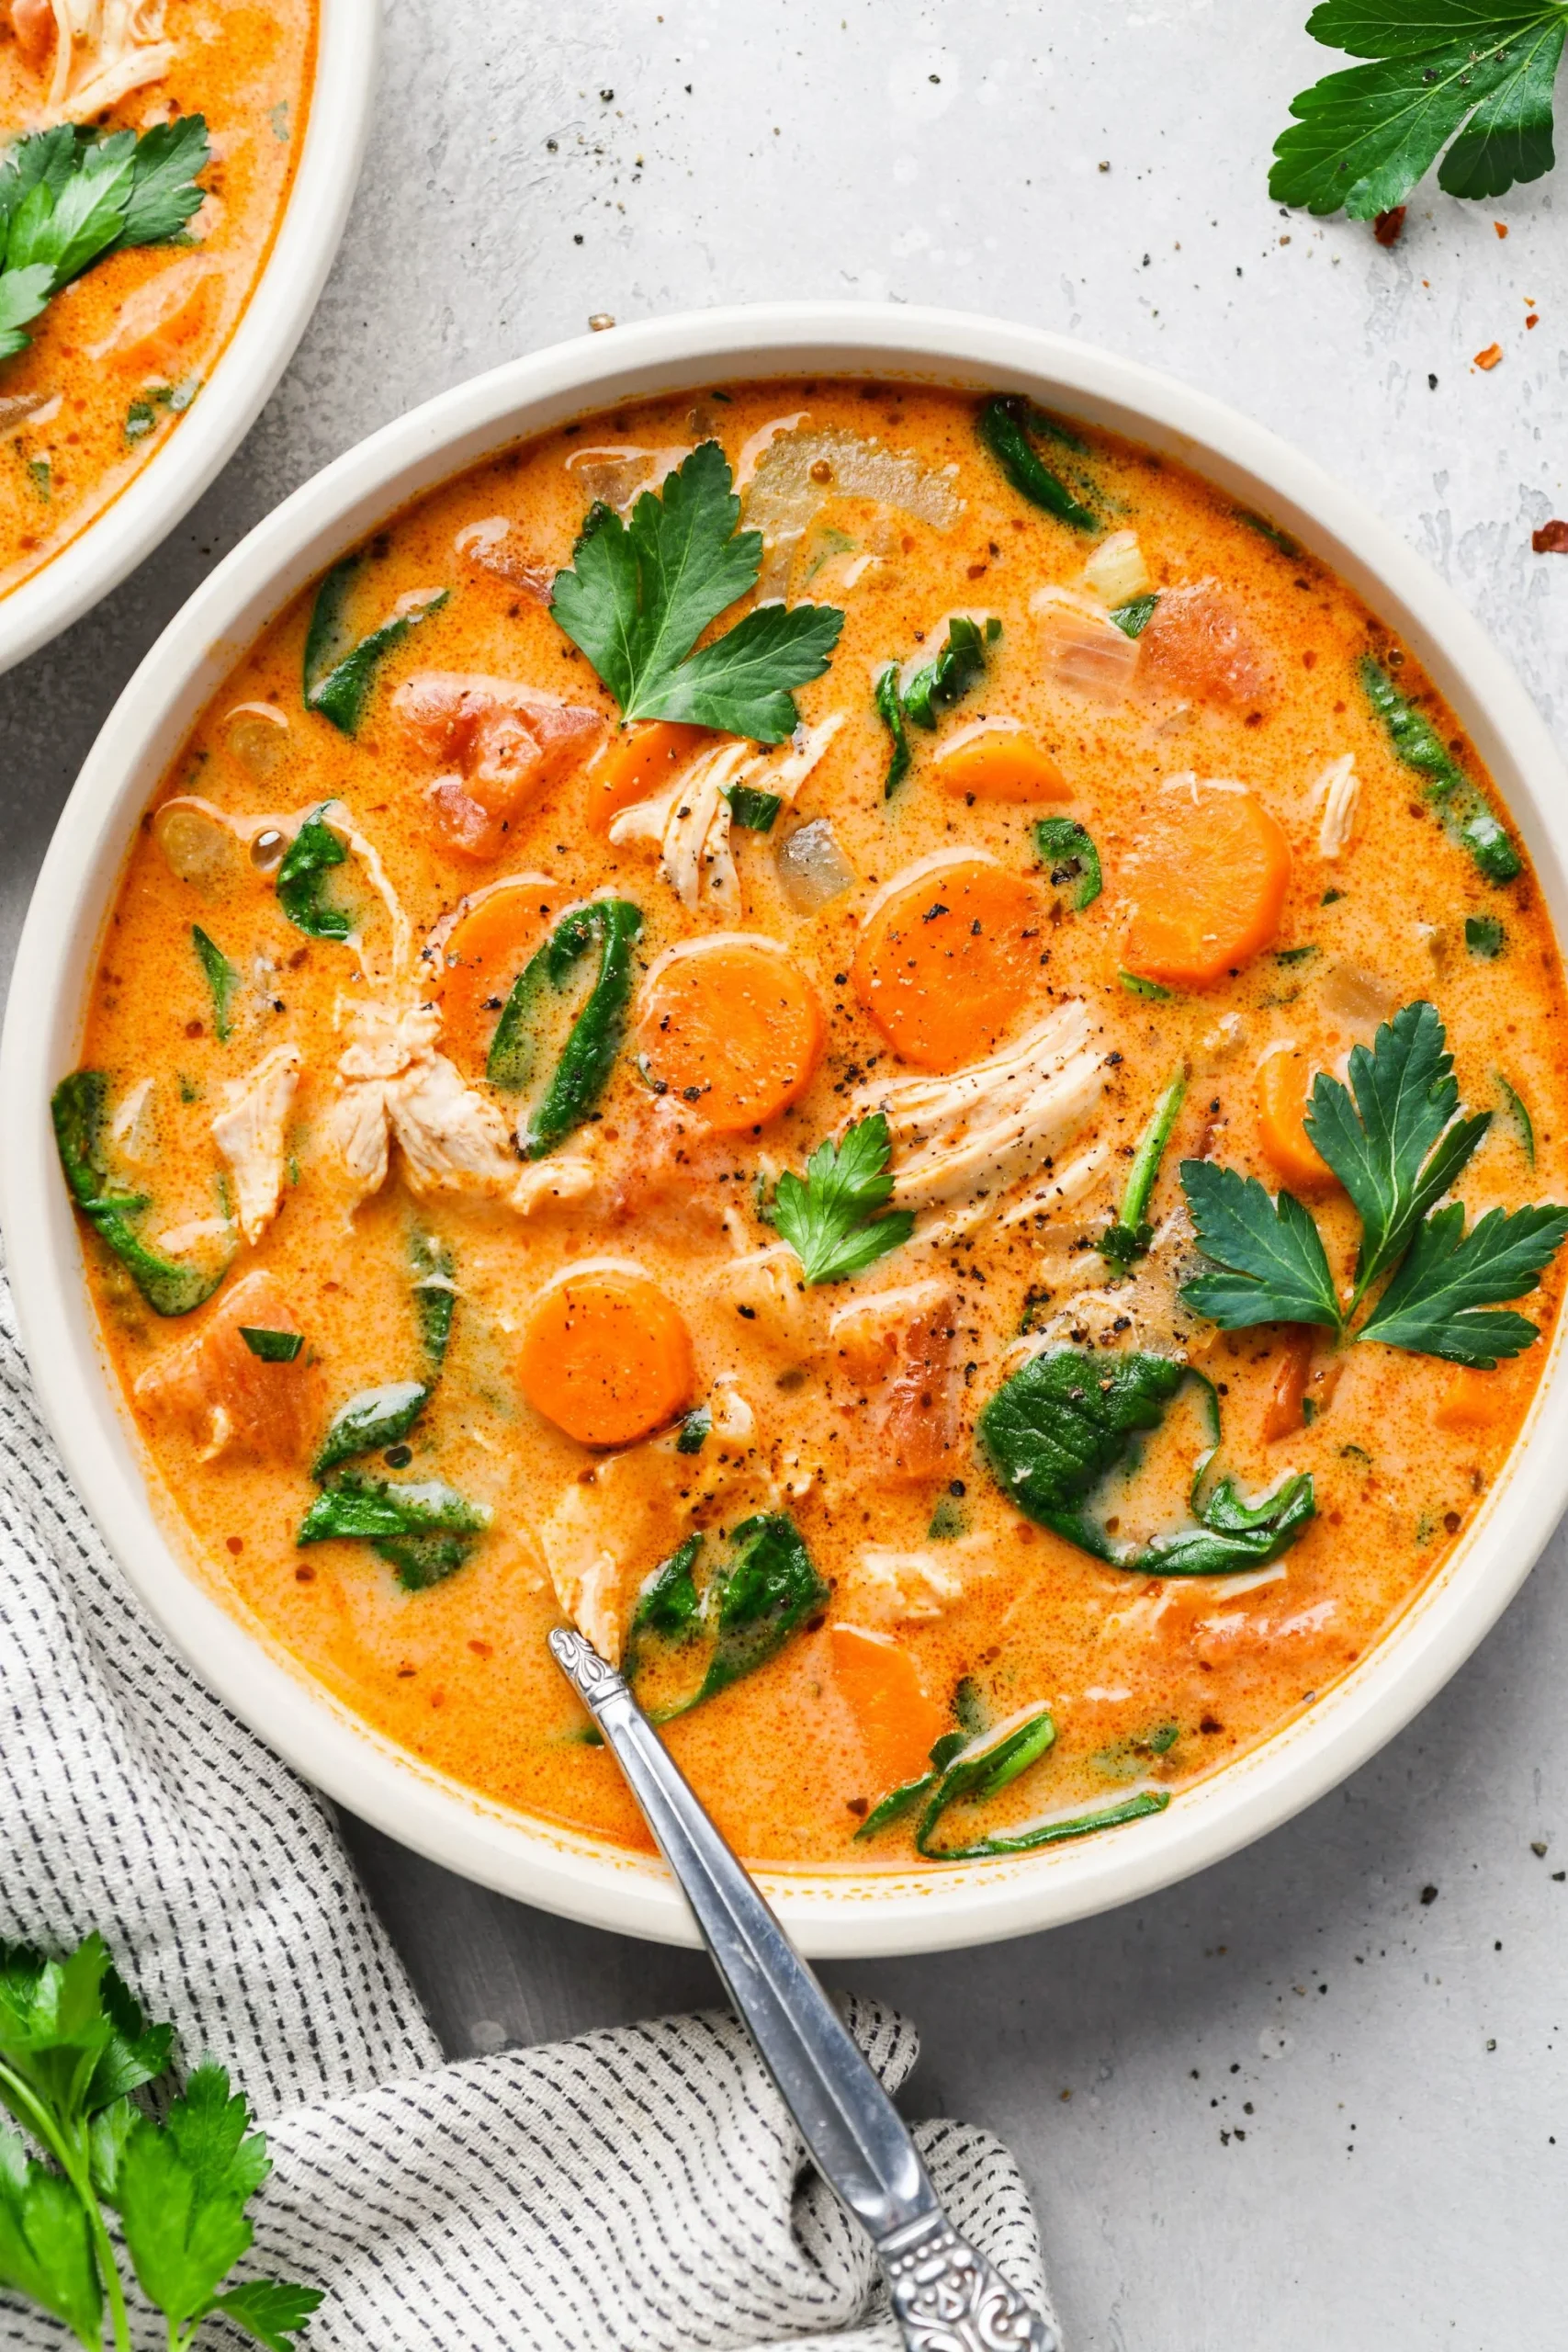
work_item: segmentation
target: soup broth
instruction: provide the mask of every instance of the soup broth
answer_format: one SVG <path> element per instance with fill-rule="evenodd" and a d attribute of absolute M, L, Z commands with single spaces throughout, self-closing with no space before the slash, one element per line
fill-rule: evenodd
<path fill-rule="evenodd" d="M 141 825 L 107 929 L 62 1125 L 77 1184 L 104 1339 L 182 1540 L 300 1668 L 434 1769 L 518 1812 L 641 1848 L 647 1834 L 544 1642 L 567 1614 L 623 1665 L 728 1838 L 773 1866 L 874 1870 L 1104 1827 L 1162 1804 L 1289 1724 L 1374 1645 L 1450 1555 L 1502 1472 L 1549 1351 L 1562 1216 L 1511 1227 L 1524 1272 L 1468 1295 L 1511 1326 L 1457 1329 L 1427 1263 L 1487 1216 L 1564 1193 L 1562 962 L 1539 892 L 1484 771 L 1411 656 L 1314 556 L 1177 463 L 1028 406 L 894 383 L 744 384 L 626 406 L 518 447 L 424 496 L 271 625 L 204 712 Z M 766 725 L 715 650 L 760 602 L 789 641 L 795 708 Z M 703 597 L 634 557 L 679 516 L 722 583 Z"/>

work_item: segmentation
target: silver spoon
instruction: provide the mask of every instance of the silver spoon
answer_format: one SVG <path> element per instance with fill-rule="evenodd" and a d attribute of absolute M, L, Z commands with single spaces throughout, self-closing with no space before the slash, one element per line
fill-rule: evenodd
<path fill-rule="evenodd" d="M 1061 2352 L 1057 2333 L 947 2221 L 908 2128 L 818 1984 L 745 1870 L 717 1831 L 619 1673 L 576 1630 L 558 1629 L 547 1636 L 552 1654 L 592 1715 L 626 1779 L 665 1860 L 683 1891 L 720 1978 L 823 2177 L 871 2236 L 909 2352 Z"/>

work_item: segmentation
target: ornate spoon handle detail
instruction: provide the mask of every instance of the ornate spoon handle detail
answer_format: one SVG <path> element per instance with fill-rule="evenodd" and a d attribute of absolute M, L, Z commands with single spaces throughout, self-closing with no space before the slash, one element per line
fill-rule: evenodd
<path fill-rule="evenodd" d="M 721 1979 L 825 2179 L 870 2233 L 888 2280 L 893 2306 L 911 2352 L 1061 2352 L 1055 2330 L 947 2222 L 907 2127 L 818 1984 L 745 1870 L 726 1844 L 622 1679 L 580 1633 L 562 1629 L 548 1636 L 552 1654 L 596 1720 L 692 1909 Z"/>

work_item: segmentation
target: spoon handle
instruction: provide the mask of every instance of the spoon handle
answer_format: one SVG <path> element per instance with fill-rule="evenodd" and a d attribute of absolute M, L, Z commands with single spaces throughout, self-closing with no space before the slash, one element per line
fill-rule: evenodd
<path fill-rule="evenodd" d="M 618 1673 L 577 1632 L 560 1629 L 548 1635 L 552 1653 L 599 1725 L 690 1905 L 718 1973 L 820 2172 L 873 2240 L 889 2285 L 893 2306 L 911 2352 L 1060 2352 L 1055 2332 L 947 2222 L 908 2130 L 818 1982 L 742 1865 L 725 1842 Z"/>

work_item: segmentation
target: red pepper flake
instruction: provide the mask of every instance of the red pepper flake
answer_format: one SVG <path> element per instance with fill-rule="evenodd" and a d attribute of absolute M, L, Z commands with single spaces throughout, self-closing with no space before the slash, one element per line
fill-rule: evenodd
<path fill-rule="evenodd" d="M 1504 355 L 1500 344 L 1495 343 L 1474 356 L 1474 366 L 1484 371 L 1491 371 L 1500 363 Z"/>
<path fill-rule="evenodd" d="M 1405 206 L 1399 206 L 1376 215 L 1373 225 L 1373 232 L 1377 243 L 1385 247 L 1392 247 L 1399 241 L 1404 228 L 1406 213 Z"/>
<path fill-rule="evenodd" d="M 1553 518 L 1532 533 L 1532 548 L 1537 554 L 1555 553 L 1568 556 L 1568 521 Z"/>
<path fill-rule="evenodd" d="M 1508 225 L 1501 221 L 1495 221 L 1495 233 L 1499 239 L 1506 239 L 1509 233 Z"/>
<path fill-rule="evenodd" d="M 231 1535 L 226 1540 L 226 1548 L 236 1556 L 243 1553 L 244 1546 L 243 1538 L 236 1535 Z"/>
<path fill-rule="evenodd" d="M 1525 325 L 1527 329 L 1532 329 L 1539 324 L 1539 314 L 1533 311 L 1526 315 Z"/>

